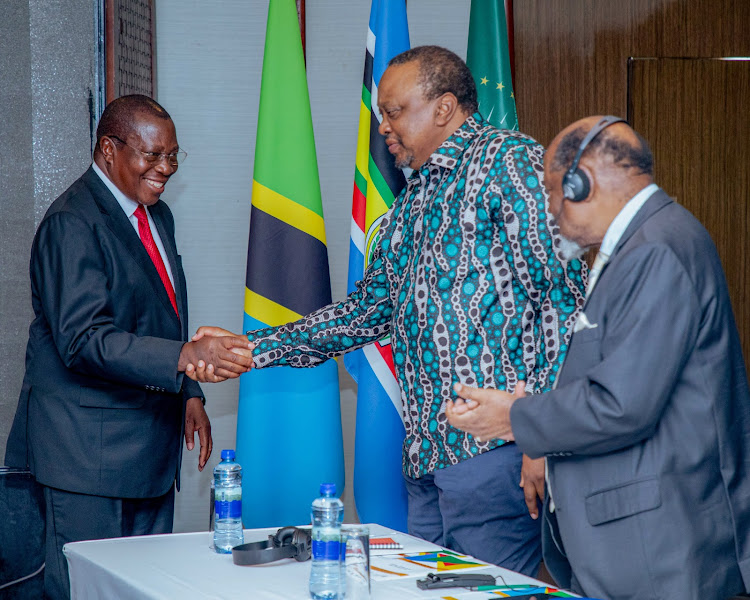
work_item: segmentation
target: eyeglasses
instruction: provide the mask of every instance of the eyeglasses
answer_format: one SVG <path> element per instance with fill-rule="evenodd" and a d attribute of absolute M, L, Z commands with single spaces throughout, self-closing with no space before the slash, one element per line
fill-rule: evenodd
<path fill-rule="evenodd" d="M 146 162 L 154 164 L 161 162 L 162 160 L 166 158 L 169 164 L 176 167 L 186 159 L 187 154 L 184 150 L 179 150 L 174 153 L 169 153 L 145 152 L 129 144 L 117 136 L 113 135 L 107 135 L 106 137 L 112 138 L 140 153 Z"/>

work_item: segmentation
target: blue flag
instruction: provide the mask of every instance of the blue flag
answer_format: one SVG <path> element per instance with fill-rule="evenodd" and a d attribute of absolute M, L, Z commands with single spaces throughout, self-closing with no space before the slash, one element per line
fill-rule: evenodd
<path fill-rule="evenodd" d="M 355 445 L 354 489 L 356 506 L 361 521 L 378 523 L 406 532 L 407 497 L 402 474 L 402 446 L 405 434 L 402 417 L 402 401 L 393 363 L 390 340 L 386 339 L 345 356 L 345 366 L 358 385 Z M 377 87 L 390 59 L 409 48 L 405 0 L 372 0 L 363 81 L 352 210 L 348 287 L 350 292 L 361 278 L 379 238 L 379 226 L 383 216 L 405 185 L 404 175 L 395 165 L 382 137 L 377 131 L 381 119 L 377 110 Z"/>

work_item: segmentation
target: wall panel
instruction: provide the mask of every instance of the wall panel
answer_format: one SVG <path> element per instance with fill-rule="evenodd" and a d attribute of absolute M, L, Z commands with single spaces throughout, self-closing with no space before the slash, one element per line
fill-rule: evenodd
<path fill-rule="evenodd" d="M 546 145 L 564 126 L 577 119 L 591 114 L 610 113 L 624 115 L 626 111 L 627 61 L 629 57 L 691 57 L 750 56 L 750 3 L 745 0 L 717 0 L 713 2 L 699 2 L 695 0 L 525 0 L 514 3 L 517 103 L 520 128 Z"/>

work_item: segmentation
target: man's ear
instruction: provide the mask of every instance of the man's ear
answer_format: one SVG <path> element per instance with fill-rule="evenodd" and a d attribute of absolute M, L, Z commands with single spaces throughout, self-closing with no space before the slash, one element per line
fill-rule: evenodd
<path fill-rule="evenodd" d="M 445 126 L 451 121 L 458 107 L 458 102 L 456 97 L 453 93 L 447 92 L 439 97 L 435 106 L 435 121 L 437 126 Z"/>
<path fill-rule="evenodd" d="M 104 159 L 108 164 L 112 164 L 114 162 L 115 146 L 115 142 L 110 138 L 106 136 L 103 136 L 98 143 L 100 151 Z"/>

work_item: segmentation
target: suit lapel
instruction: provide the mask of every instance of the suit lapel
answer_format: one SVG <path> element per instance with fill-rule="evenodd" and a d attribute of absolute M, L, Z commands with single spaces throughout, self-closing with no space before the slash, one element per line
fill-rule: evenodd
<path fill-rule="evenodd" d="M 173 308 L 163 283 L 149 255 L 130 221 L 112 194 L 93 169 L 89 168 L 82 178 L 91 191 L 92 195 L 98 206 L 108 227 L 124 246 L 144 273 L 154 289 L 156 296 L 174 320 L 178 318 Z M 164 241 L 166 236 L 162 233 L 163 229 L 159 228 L 159 232 L 166 249 L 170 245 Z M 172 267 L 173 277 L 177 278 L 173 260 L 169 257 Z M 183 306 L 178 301 L 178 307 Z"/>
<path fill-rule="evenodd" d="M 602 269 L 599 276 L 600 279 L 608 267 L 627 242 L 634 234 L 650 217 L 673 201 L 663 190 L 659 189 L 647 200 L 633 218 L 618 242 L 612 254 Z"/>

